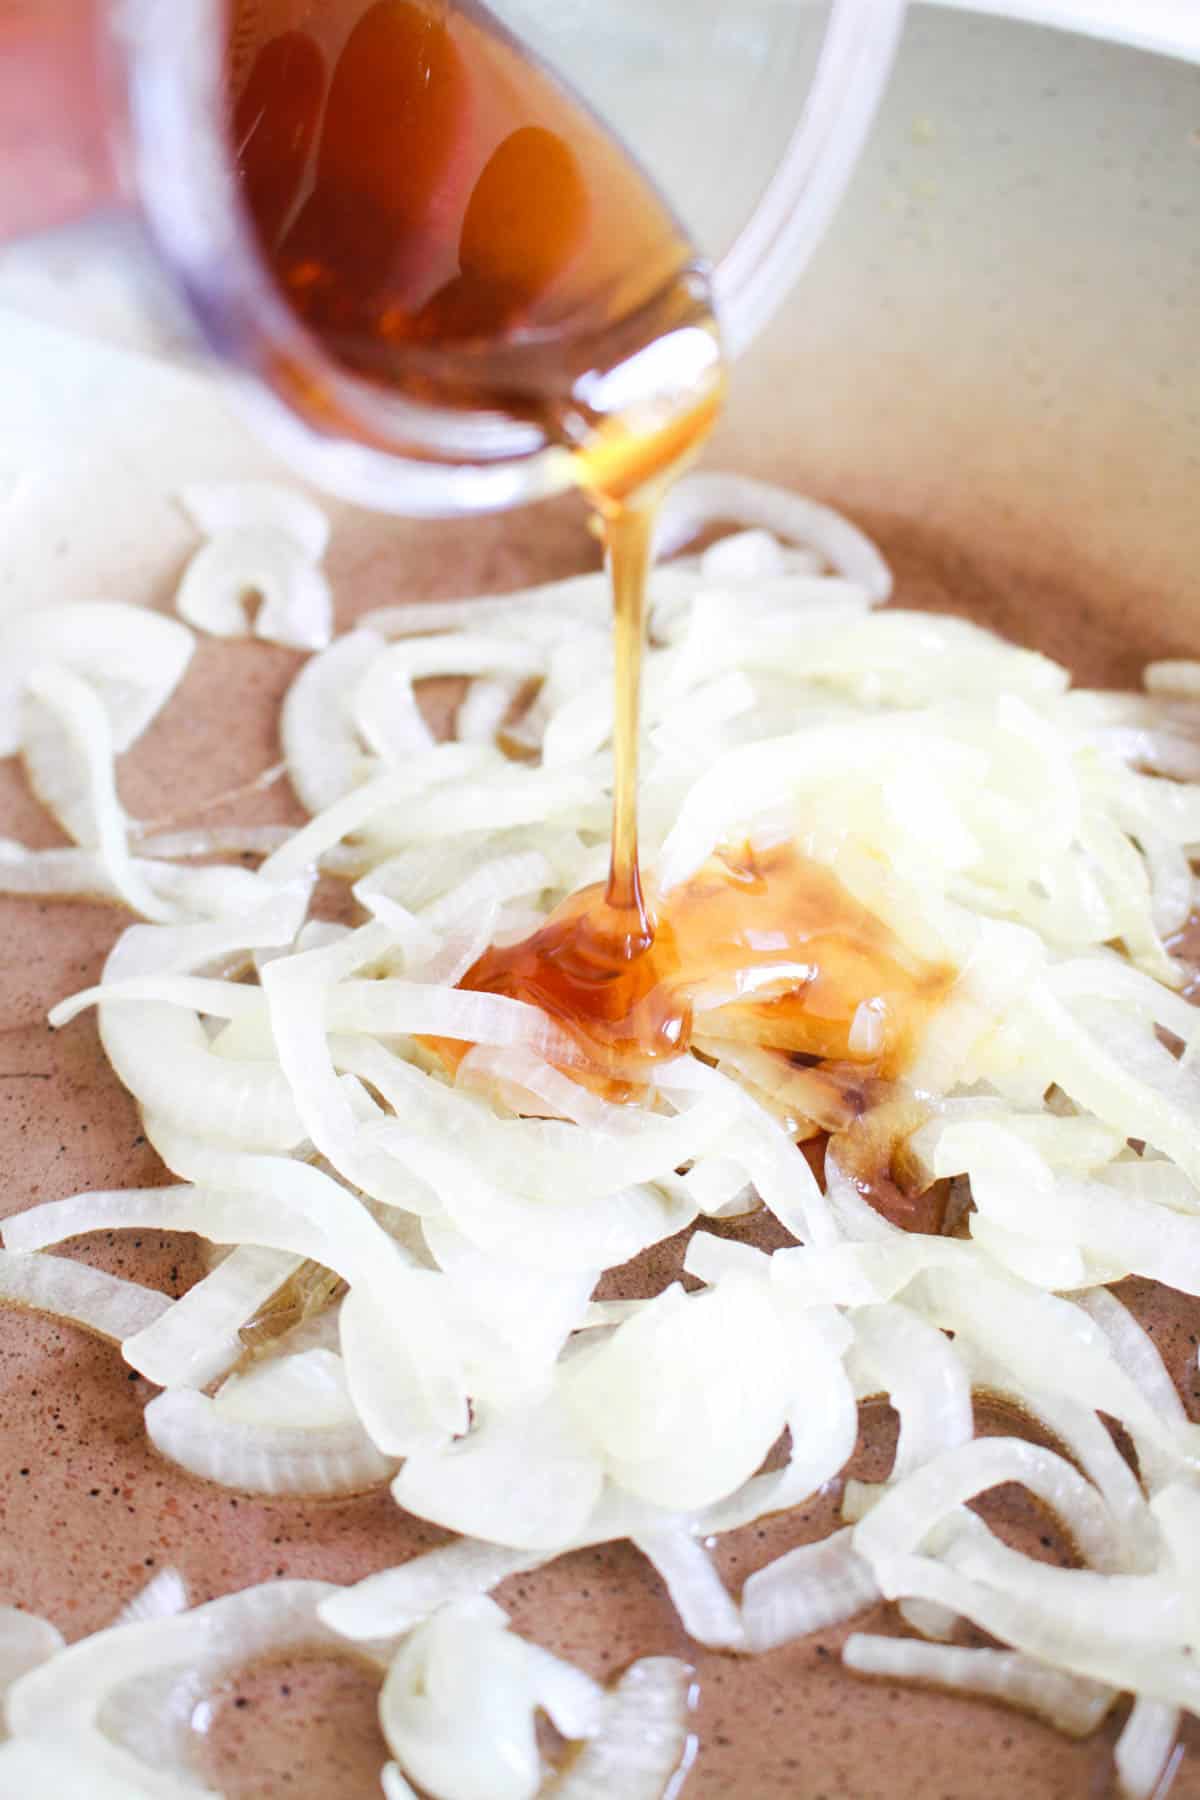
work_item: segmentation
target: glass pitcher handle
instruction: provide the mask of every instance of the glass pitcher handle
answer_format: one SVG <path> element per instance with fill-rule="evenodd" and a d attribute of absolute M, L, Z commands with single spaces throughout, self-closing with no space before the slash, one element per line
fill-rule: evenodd
<path fill-rule="evenodd" d="M 807 104 L 755 212 L 716 269 L 716 304 L 728 352 L 735 359 L 766 325 L 807 264 L 849 182 L 891 68 L 904 17 L 907 0 L 835 0 Z"/>

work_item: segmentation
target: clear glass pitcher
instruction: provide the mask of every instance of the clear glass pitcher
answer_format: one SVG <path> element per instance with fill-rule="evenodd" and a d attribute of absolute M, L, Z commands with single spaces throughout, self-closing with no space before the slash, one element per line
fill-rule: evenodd
<path fill-rule="evenodd" d="M 417 403 L 337 365 L 294 314 L 270 275 L 243 209 L 228 127 L 230 90 L 264 45 L 297 28 L 342 38 L 372 0 L 236 0 L 161 0 L 16 0 L 0 23 L 0 163 L 0 237 L 0 299 L 43 307 L 48 286 L 59 285 L 58 312 L 80 289 L 80 270 L 146 314 L 157 346 L 172 352 L 198 340 L 223 363 L 260 431 L 303 477 L 350 500 L 391 512 L 432 515 L 494 510 L 546 496 L 571 485 L 570 458 L 529 424 L 500 415 Z M 638 158 L 714 268 L 716 308 L 728 354 L 742 353 L 800 273 L 848 181 L 889 71 L 905 0 L 492 0 L 501 24 L 570 84 Z"/>

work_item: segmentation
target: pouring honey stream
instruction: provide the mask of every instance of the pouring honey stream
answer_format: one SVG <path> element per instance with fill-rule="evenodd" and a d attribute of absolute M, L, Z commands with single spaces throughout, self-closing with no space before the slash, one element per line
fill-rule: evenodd
<path fill-rule="evenodd" d="M 708 1029 L 811 1060 L 850 1058 L 885 1074 L 899 1073 L 920 1022 L 947 984 L 947 971 L 921 963 L 826 870 L 791 845 L 726 847 L 678 891 L 663 897 L 643 888 L 637 827 L 640 684 L 655 517 L 664 494 L 701 449 L 720 411 L 726 379 L 707 272 L 685 232 L 634 160 L 576 96 L 472 0 L 378 0 L 363 9 L 307 9 L 302 22 L 251 50 L 243 23 L 257 0 L 241 0 L 232 17 L 233 133 L 244 195 L 262 253 L 295 313 L 337 363 L 416 402 L 525 420 L 565 450 L 602 527 L 612 585 L 615 664 L 611 862 L 607 884 L 570 896 L 529 939 L 485 952 L 460 985 L 531 1000 L 567 1029 L 583 1052 L 574 1074 L 618 1096 L 637 1091 L 636 1072 L 689 1048 L 698 1006 Z M 855 1025 L 865 1003 L 879 1026 L 865 1039 Z M 438 1049 L 454 1068 L 470 1046 L 444 1043 Z"/>

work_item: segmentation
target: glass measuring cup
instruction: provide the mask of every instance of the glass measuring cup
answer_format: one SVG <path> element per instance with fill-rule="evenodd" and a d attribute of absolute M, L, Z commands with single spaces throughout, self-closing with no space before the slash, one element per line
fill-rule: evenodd
<path fill-rule="evenodd" d="M 537 425 L 496 413 L 426 404 L 355 374 L 332 359 L 284 300 L 261 255 L 242 205 L 228 127 L 229 89 L 263 46 L 290 30 L 345 32 L 368 8 L 367 0 L 252 0 L 198 0 L 25 0 L 45 28 L 57 20 L 59 57 L 97 58 L 91 106 L 67 116 L 80 177 L 72 212 L 86 220 L 90 263 L 135 276 L 139 297 L 165 287 L 185 325 L 222 360 L 259 429 L 304 477 L 349 499 L 395 513 L 440 514 L 499 509 L 554 493 L 572 483 L 568 453 L 548 443 Z M 904 0 L 590 0 L 502 0 L 492 8 L 502 24 L 574 86 L 640 159 L 715 270 L 716 307 L 729 354 L 741 353 L 800 271 L 847 181 L 890 65 Z M 63 246 L 38 240 L 18 252 L 26 270 Z"/>

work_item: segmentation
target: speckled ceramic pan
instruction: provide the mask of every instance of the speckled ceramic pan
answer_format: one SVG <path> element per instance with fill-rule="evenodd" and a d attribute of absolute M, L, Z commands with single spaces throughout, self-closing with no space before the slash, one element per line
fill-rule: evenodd
<path fill-rule="evenodd" d="M 1200 654 L 1200 393 L 1195 302 L 1200 281 L 1200 75 L 1186 66 L 1033 28 L 916 9 L 877 134 L 841 217 L 791 307 L 741 370 L 713 462 L 782 480 L 838 502 L 874 531 L 896 565 L 901 599 L 963 612 L 1065 659 L 1084 680 L 1120 685 L 1150 656 Z M 0 1312 L 0 1597 L 50 1615 L 72 1637 L 99 1628 L 154 1568 L 176 1564 L 199 1599 L 280 1574 L 352 1579 L 438 1542 L 439 1533 L 399 1514 L 387 1494 L 323 1506 L 239 1499 L 171 1470 L 146 1449 L 140 1415 L 151 1390 L 95 1339 L 14 1312 Z M 700 1757 L 686 1790 L 690 1800 L 1068 1800 L 1105 1794 L 1115 1722 L 1081 1745 L 991 1706 L 859 1683 L 838 1667 L 838 1632 L 744 1662 L 686 1644 L 658 1582 L 631 1549 L 580 1553 L 501 1591 L 518 1627 L 601 1674 L 651 1650 L 689 1654 L 698 1669 Z M 71 351 L 40 330 L 0 329 L 0 465 L 19 472 L 0 522 L 0 607 L 92 594 L 165 605 L 191 538 L 169 495 L 180 478 L 257 467 L 257 453 L 200 382 L 164 371 L 136 387 L 119 353 Z M 94 979 L 122 919 L 99 905 L 0 904 L 0 1199 L 6 1212 L 85 1187 L 153 1183 L 163 1175 L 86 1019 L 56 1036 L 44 1024 L 49 1003 Z M 167 822 L 294 818 L 283 788 L 246 788 L 276 758 L 275 713 L 296 659 L 265 646 L 202 644 L 178 698 L 126 761 L 123 795 L 135 816 Z M 208 1748 L 215 1782 L 240 1800 L 353 1800 L 379 1792 L 372 1688 L 349 1668 L 279 1664 L 247 1675 L 218 1709 Z M 502 521 L 411 527 L 340 512 L 331 563 L 342 624 L 391 597 L 498 589 L 584 565 L 590 555 L 578 508 L 566 505 Z M 149 1234 L 80 1241 L 74 1253 L 178 1295 L 201 1269 L 195 1240 Z M 1128 1298 L 1152 1326 L 1195 1417 L 1200 1304 L 1129 1283 Z M 785 1547 L 829 1528 L 836 1494 L 800 1513 L 722 1541 L 724 1572 L 738 1580 Z M 0 831 L 36 843 L 53 841 L 12 766 L 0 765 Z M 889 1414 L 880 1407 L 863 1418 L 862 1470 L 889 1449 Z M 1175 1800 L 1200 1797 L 1200 1736 L 1191 1724 Z M 1047 1536 L 1045 1522 L 1007 1506 L 1012 1531 Z M 628 1282 L 661 1280 L 670 1244 Z"/>

